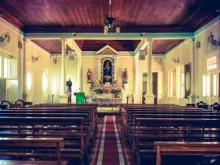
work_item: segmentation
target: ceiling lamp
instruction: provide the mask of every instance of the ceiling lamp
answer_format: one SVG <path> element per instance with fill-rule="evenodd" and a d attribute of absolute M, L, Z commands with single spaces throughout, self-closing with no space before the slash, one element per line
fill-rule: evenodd
<path fill-rule="evenodd" d="M 112 17 L 112 13 L 111 0 L 109 0 L 110 15 L 109 17 L 107 13 L 104 21 L 104 32 L 105 34 L 109 32 L 111 29 L 111 32 L 113 28 L 113 24 L 116 22 L 116 18 Z M 117 26 L 115 30 L 117 32 L 115 33 L 120 33 L 120 26 Z"/>
<path fill-rule="evenodd" d="M 107 14 L 104 22 L 106 26 L 107 25 L 109 29 L 112 29 L 113 27 L 113 23 L 116 22 L 116 19 L 112 17 L 108 17 L 108 16 Z"/>

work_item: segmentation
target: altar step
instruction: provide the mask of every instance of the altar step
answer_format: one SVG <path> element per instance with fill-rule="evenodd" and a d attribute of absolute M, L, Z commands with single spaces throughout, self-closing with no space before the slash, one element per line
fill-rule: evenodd
<path fill-rule="evenodd" d="M 97 116 L 102 117 L 106 115 L 112 115 L 119 116 L 120 115 L 119 108 L 117 107 L 111 108 L 113 107 L 99 107 L 97 108 L 98 114 L 99 115 Z"/>

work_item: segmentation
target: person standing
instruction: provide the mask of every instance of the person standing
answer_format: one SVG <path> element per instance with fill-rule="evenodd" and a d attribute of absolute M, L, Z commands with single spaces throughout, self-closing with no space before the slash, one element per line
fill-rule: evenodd
<path fill-rule="evenodd" d="M 71 103 L 72 99 L 72 82 L 70 78 L 66 83 L 67 92 L 68 98 L 68 103 Z"/>

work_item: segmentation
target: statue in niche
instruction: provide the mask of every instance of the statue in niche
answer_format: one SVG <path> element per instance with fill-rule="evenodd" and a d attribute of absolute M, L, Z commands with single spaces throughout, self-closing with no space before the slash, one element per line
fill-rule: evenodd
<path fill-rule="evenodd" d="M 128 83 L 128 72 L 126 67 L 125 70 L 123 73 L 123 83 Z"/>
<path fill-rule="evenodd" d="M 92 82 L 92 73 L 90 69 L 88 69 L 87 76 L 87 82 L 90 83 Z"/>
<path fill-rule="evenodd" d="M 112 62 L 110 60 L 106 60 L 104 61 L 103 70 L 103 74 L 104 72 L 103 77 L 103 84 L 108 83 L 112 83 Z"/>
<path fill-rule="evenodd" d="M 66 87 L 68 98 L 68 103 L 71 103 L 72 99 L 71 100 L 72 96 L 72 83 L 70 78 L 66 83 Z"/>

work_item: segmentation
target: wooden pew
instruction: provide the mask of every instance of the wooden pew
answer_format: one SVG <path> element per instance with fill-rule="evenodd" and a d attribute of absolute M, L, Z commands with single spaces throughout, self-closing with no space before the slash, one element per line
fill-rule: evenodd
<path fill-rule="evenodd" d="M 20 161 L 10 160 L 0 160 L 0 165 L 55 165 L 57 164 L 53 161 L 26 161 L 18 160 Z M 67 163 L 67 161 L 62 161 L 62 163 L 61 161 L 62 165 L 66 165 Z"/>
<path fill-rule="evenodd" d="M 154 145 L 154 150 L 156 153 L 156 165 L 161 165 L 161 155 L 197 155 L 201 156 L 206 155 L 211 155 L 220 156 L 220 143 L 218 142 L 155 142 Z"/>
<path fill-rule="evenodd" d="M 133 143 L 132 148 L 134 155 L 134 159 L 139 163 L 141 157 L 151 156 L 155 155 L 153 149 L 153 142 L 156 141 L 220 141 L 220 124 L 219 126 L 220 119 L 212 118 L 201 118 L 196 118 L 136 118 L 136 122 L 133 129 L 133 134 L 132 139 Z"/>
<path fill-rule="evenodd" d="M 75 113 L 73 114 L 80 113 L 87 113 L 88 115 L 88 125 L 92 127 L 91 129 L 92 133 L 91 131 L 92 135 L 96 128 L 96 122 L 97 118 L 96 114 L 93 110 L 77 108 L 73 108 L 67 107 L 69 108 L 61 107 L 63 108 L 57 107 L 52 107 L 44 108 L 40 107 L 36 108 L 28 107 L 30 108 L 22 108 L 16 109 L 13 108 L 9 110 L 0 111 L 0 114 L 5 113 L 37 113 L 59 113 L 64 115 L 68 113 Z"/>
<path fill-rule="evenodd" d="M 49 137 L 64 138 L 64 144 L 65 148 L 61 151 L 61 157 L 66 160 L 73 158 L 79 158 L 82 162 L 85 157 L 87 147 L 86 132 L 87 128 L 84 124 L 84 117 L 28 117 L 0 116 L 0 127 L 5 131 L 0 131 L 0 137 L 36 137 L 40 138 L 44 137 L 48 138 Z M 51 155 L 54 156 L 56 155 Z"/>
<path fill-rule="evenodd" d="M 57 162 L 54 162 L 54 164 L 61 165 L 61 149 L 65 147 L 64 146 L 63 138 L 0 138 L 0 155 L 7 156 L 12 156 L 15 160 L 15 156 L 30 157 L 35 157 L 33 158 L 40 157 L 50 157 L 52 153 L 53 154 L 56 154 Z M 41 148 L 47 149 L 47 152 L 42 153 L 37 150 L 38 148 L 43 149 Z M 55 151 L 54 149 L 55 147 Z"/>

